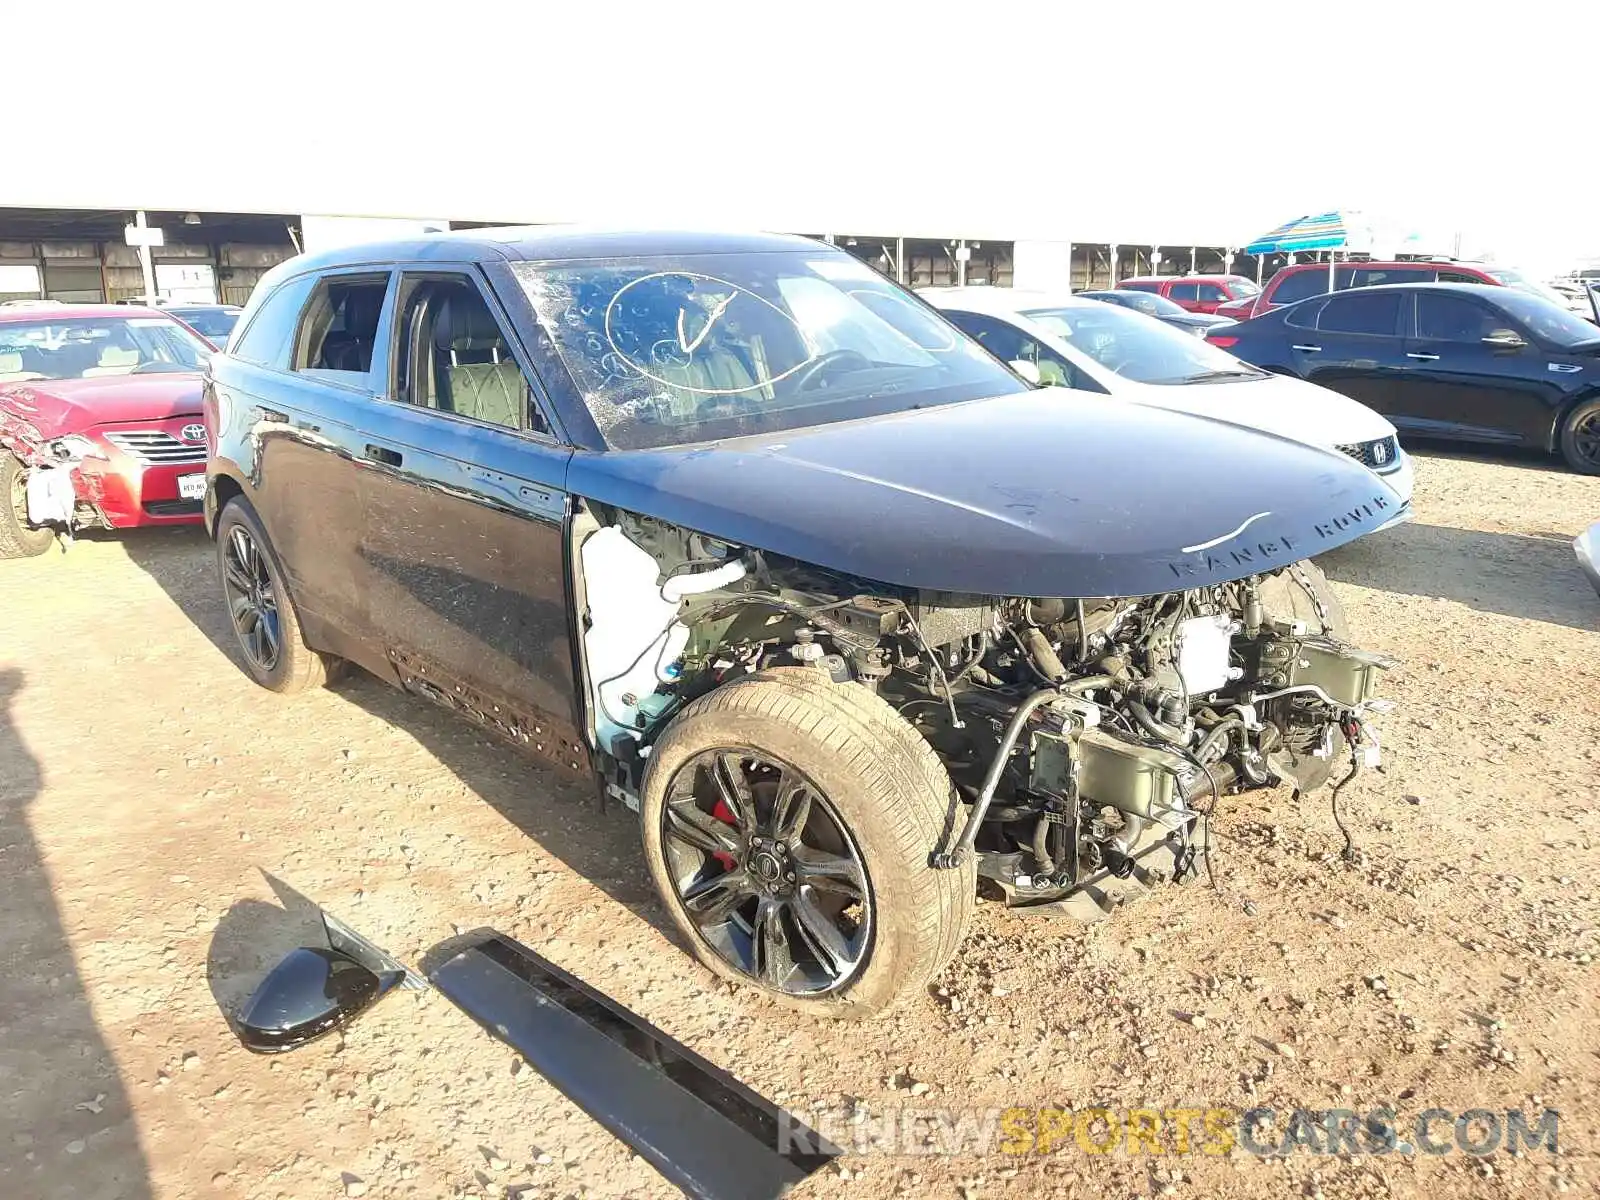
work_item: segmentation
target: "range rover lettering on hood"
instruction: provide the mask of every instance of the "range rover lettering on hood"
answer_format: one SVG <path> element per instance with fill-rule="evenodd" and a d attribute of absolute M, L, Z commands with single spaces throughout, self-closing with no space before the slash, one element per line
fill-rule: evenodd
<path fill-rule="evenodd" d="M 1241 571 L 1259 572 L 1307 557 L 1388 524 L 1402 513 L 1393 495 L 1374 494 L 1367 500 L 1322 520 L 1314 520 L 1310 526 L 1314 539 L 1298 533 L 1293 537 L 1283 534 L 1212 551 L 1271 513 L 1256 514 L 1239 528 L 1208 543 L 1184 548 L 1184 553 L 1198 556 L 1168 563 L 1174 578 L 1204 582 L 1220 581 L 1238 576 Z"/>

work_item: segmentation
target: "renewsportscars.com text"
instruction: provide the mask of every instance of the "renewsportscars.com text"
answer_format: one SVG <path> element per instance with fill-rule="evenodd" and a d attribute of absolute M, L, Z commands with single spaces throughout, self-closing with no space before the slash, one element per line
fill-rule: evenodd
<path fill-rule="evenodd" d="M 1476 1156 L 1542 1150 L 1554 1155 L 1558 1148 L 1559 1111 L 1427 1108 L 1407 1115 L 1385 1106 L 1362 1112 L 1346 1109 L 1199 1108 L 1191 1107 L 1113 1109 L 1105 1107 L 1065 1108 L 1044 1106 L 960 1110 L 917 1108 L 813 1112 L 806 1125 L 780 1110 L 778 1132 L 778 1151 L 812 1152 L 821 1138 L 848 1153 L 910 1155 L 1012 1155 L 1066 1153 L 1149 1155 L 1226 1155 L 1238 1150 L 1264 1157 L 1297 1154 L 1370 1156 L 1463 1153 Z"/>

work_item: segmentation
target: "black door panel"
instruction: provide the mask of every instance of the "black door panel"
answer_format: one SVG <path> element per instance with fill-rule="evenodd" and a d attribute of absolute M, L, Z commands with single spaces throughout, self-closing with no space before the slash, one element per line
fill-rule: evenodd
<path fill-rule="evenodd" d="M 574 675 L 565 552 L 568 499 L 563 486 L 572 451 L 547 439 L 533 388 L 478 277 L 469 270 L 430 267 L 402 273 L 394 308 L 393 397 L 374 403 L 362 427 L 362 475 L 366 517 L 360 553 L 368 584 L 366 600 L 385 652 L 406 686 L 463 711 L 569 770 L 584 762 Z"/>
<path fill-rule="evenodd" d="M 362 441 L 357 426 L 370 399 L 338 386 L 287 374 L 241 370 L 240 386 L 233 389 L 239 419 L 249 424 L 253 451 L 253 483 L 262 519 L 286 573 L 292 595 L 307 624 L 329 624 L 358 632 L 367 627 L 358 551 L 363 509 L 355 463 Z"/>
<path fill-rule="evenodd" d="M 1395 391 L 1403 369 L 1403 339 L 1400 335 L 1400 297 L 1392 292 L 1345 292 L 1305 308 L 1286 320 L 1284 333 L 1290 336 L 1290 361 L 1302 377 L 1350 397 L 1386 415 L 1397 411 Z"/>
<path fill-rule="evenodd" d="M 1473 440 L 1546 446 L 1553 418 L 1562 401 L 1562 389 L 1556 374 L 1546 369 L 1547 353 L 1505 314 L 1465 292 L 1441 291 L 1418 292 L 1414 336 L 1408 338 L 1403 398 L 1417 431 Z M 1484 338 L 1522 337 L 1524 345 L 1494 345 Z"/>
<path fill-rule="evenodd" d="M 570 450 L 536 443 L 513 432 L 486 428 L 396 403 L 381 403 L 366 423 L 365 436 L 400 454 L 400 467 L 369 460 L 362 477 L 368 517 L 360 551 L 369 582 L 368 607 L 388 653 L 438 674 L 440 687 L 464 686 L 520 716 L 541 715 L 571 728 L 576 721 L 563 534 L 567 503 L 563 482 Z"/>

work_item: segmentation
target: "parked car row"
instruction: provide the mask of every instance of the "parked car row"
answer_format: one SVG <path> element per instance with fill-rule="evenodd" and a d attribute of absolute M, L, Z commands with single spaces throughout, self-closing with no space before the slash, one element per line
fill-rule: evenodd
<path fill-rule="evenodd" d="M 1536 282 L 1510 268 L 1453 260 L 1446 262 L 1420 261 L 1365 261 L 1330 265 L 1326 263 L 1297 263 L 1280 268 L 1264 286 L 1251 295 L 1232 300 L 1214 309 L 1217 315 L 1236 320 L 1248 320 L 1284 306 L 1333 291 L 1401 283 L 1461 283 L 1513 287 L 1562 305 L 1564 299 L 1547 286 Z"/>
<path fill-rule="evenodd" d="M 1209 342 L 1265 370 L 1318 384 L 1358 401 L 1389 418 L 1401 432 L 1466 441 L 1514 445 L 1561 454 L 1572 470 L 1600 475 L 1600 327 L 1537 294 L 1509 286 L 1437 283 L 1384 285 L 1320 295 L 1207 334 Z"/>
<path fill-rule="evenodd" d="M 1246 277 L 1237 275 L 1207 275 L 1193 274 L 1131 277 L 1116 282 L 1113 289 L 1140 292 L 1170 300 L 1189 312 L 1211 314 L 1220 312 L 1225 305 L 1245 303 L 1259 296 L 1261 287 Z"/>
<path fill-rule="evenodd" d="M 1153 317 L 1165 324 L 1202 337 L 1211 329 L 1232 323 L 1231 319 L 1209 314 L 1189 311 L 1177 303 L 1163 296 L 1138 290 L 1108 290 L 1076 293 L 1081 297 L 1111 303 Z"/>

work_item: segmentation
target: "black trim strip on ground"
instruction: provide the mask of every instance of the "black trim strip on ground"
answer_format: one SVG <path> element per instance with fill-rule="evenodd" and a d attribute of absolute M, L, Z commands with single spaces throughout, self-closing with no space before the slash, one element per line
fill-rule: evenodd
<path fill-rule="evenodd" d="M 564 1094 L 690 1196 L 716 1200 L 748 1200 L 777 1195 L 843 1153 L 797 1119 L 619 1003 L 508 937 L 490 932 L 437 967 L 429 975 L 435 987 L 495 1036 L 513 1047 Z"/>

